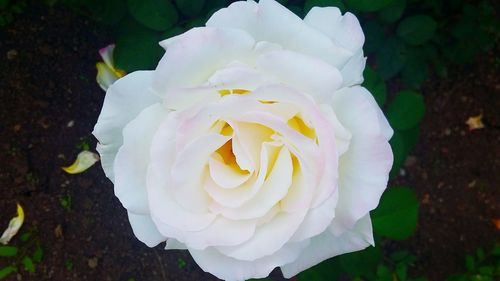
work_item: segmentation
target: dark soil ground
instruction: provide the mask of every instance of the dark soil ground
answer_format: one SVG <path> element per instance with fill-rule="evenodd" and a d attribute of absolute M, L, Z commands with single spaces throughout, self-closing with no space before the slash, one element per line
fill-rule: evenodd
<path fill-rule="evenodd" d="M 212 276 L 203 273 L 185 251 L 165 251 L 160 247 L 150 249 L 134 238 L 125 211 L 113 194 L 113 188 L 98 165 L 80 175 L 67 175 L 59 167 L 70 164 L 81 149 L 79 145 L 88 142 L 92 148 L 96 142 L 90 134 L 99 112 L 105 94 L 95 83 L 95 63 L 100 59 L 96 50 L 112 42 L 106 30 L 63 9 L 32 6 L 11 25 L 0 30 L 0 191 L 0 227 L 2 231 L 15 212 L 15 202 L 19 201 L 25 208 L 26 220 L 21 233 L 30 231 L 35 235 L 26 243 L 39 244 L 44 248 L 44 256 L 33 275 L 23 271 L 12 275 L 7 280 L 130 280 L 216 280 Z M 415 274 L 426 276 L 432 281 L 441 281 L 449 274 L 463 270 L 463 256 L 481 246 L 487 248 L 499 239 L 500 230 L 492 223 L 492 219 L 500 218 L 499 208 L 500 115 L 500 90 L 499 65 L 494 56 L 484 55 L 473 65 L 453 70 L 448 79 L 432 79 L 423 90 L 428 109 L 422 126 L 420 143 L 408 160 L 402 174 L 394 182 L 414 187 L 421 202 L 419 226 L 416 234 L 410 240 L 394 245 L 409 250 L 418 256 Z M 485 129 L 469 131 L 465 123 L 468 116 L 484 114 Z M 13 243 L 23 251 L 31 251 L 33 247 L 14 238 Z M 19 261 L 1 258 L 0 267 Z"/>

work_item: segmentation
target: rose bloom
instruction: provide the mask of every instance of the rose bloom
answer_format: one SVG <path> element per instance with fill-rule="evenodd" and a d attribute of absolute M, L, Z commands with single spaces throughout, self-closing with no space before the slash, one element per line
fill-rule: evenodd
<path fill-rule="evenodd" d="M 135 236 L 150 247 L 166 241 L 166 249 L 187 249 L 203 270 L 225 280 L 240 280 L 265 277 L 278 266 L 287 279 L 330 257 L 363 249 L 374 243 L 369 212 L 376 207 L 386 186 L 393 158 L 388 142 L 393 132 L 371 94 L 361 86 L 365 64 L 362 48 L 364 36 L 356 16 L 348 13 L 342 16 L 337 7 L 313 8 L 303 20 L 273 0 L 263 0 L 258 3 L 252 1 L 236 2 L 216 12 L 203 27 L 195 28 L 160 43 L 166 51 L 155 71 L 135 71 L 118 80 L 107 91 L 102 110 L 94 130 L 105 173 L 113 181 L 115 194 L 126 209 Z"/>

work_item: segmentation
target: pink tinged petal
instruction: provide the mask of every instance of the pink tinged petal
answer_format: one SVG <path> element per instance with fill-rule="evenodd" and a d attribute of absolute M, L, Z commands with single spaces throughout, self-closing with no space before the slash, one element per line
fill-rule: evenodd
<path fill-rule="evenodd" d="M 275 147 L 274 150 L 278 149 L 279 153 L 274 164 L 270 169 L 270 173 L 262 186 L 255 196 L 247 202 L 236 208 L 227 208 L 220 206 L 212 209 L 225 217 L 236 220 L 257 218 L 264 215 L 286 195 L 292 182 L 292 175 L 293 169 L 291 157 L 289 150 L 285 147 Z M 272 146 L 269 146 L 268 149 L 274 155 Z M 266 146 L 267 144 L 262 145 Z"/>
<path fill-rule="evenodd" d="M 250 56 L 255 42 L 253 38 L 244 31 L 233 29 L 206 27 L 194 28 L 166 42 L 162 42 L 159 44 L 166 48 L 166 52 L 159 64 L 155 72 L 154 87 L 161 96 L 167 94 L 171 89 L 198 86 L 202 84 L 216 71 L 222 68 L 229 63 L 237 59 L 242 60 Z"/>
<path fill-rule="evenodd" d="M 152 141 L 149 167 L 147 177 L 148 199 L 152 217 L 159 229 L 165 236 L 170 237 L 161 227 L 171 228 L 173 227 L 182 231 L 196 231 L 201 230 L 209 226 L 216 216 L 209 213 L 197 213 L 184 209 L 173 197 L 174 195 L 172 190 L 176 187 L 171 178 L 172 165 L 175 159 L 173 158 L 176 154 L 175 139 L 176 127 L 178 122 L 176 113 L 170 113 L 165 120 L 160 126 Z"/>
<path fill-rule="evenodd" d="M 329 98 L 342 84 L 342 76 L 338 69 L 325 62 L 321 59 L 290 51 L 276 51 L 262 55 L 257 62 L 258 67 L 264 72 L 277 78 L 284 83 L 302 92 L 306 93 L 315 98 L 316 102 L 322 102 Z"/>
<path fill-rule="evenodd" d="M 378 204 L 381 196 L 387 185 L 389 172 L 392 166 L 393 158 L 391 147 L 383 135 L 367 137 L 354 135 L 349 151 L 342 156 L 340 160 L 340 167 L 342 167 L 339 180 L 339 201 L 336 210 L 336 216 L 334 220 L 334 226 L 335 234 L 338 234 L 345 230 L 350 228 L 362 217 L 375 208 Z"/>
<path fill-rule="evenodd" d="M 331 225 L 332 221 L 336 214 L 336 207 L 338 199 L 338 192 L 333 192 L 322 204 L 317 207 L 309 209 L 307 214 L 302 223 L 295 233 L 291 239 L 291 241 L 301 241 L 308 238 L 318 235 L 323 232 Z"/>
<path fill-rule="evenodd" d="M 101 49 L 100 48 L 99 53 L 104 62 L 109 68 L 114 69 L 114 63 L 113 56 L 115 45 L 116 44 L 111 44 Z"/>
<path fill-rule="evenodd" d="M 242 281 L 253 278 L 264 278 L 268 276 L 274 268 L 291 262 L 297 259 L 303 249 L 308 245 L 309 241 L 303 241 L 299 243 L 288 243 L 273 255 L 267 256 L 251 261 L 245 261 L 234 259 L 223 254 L 211 247 L 204 250 L 199 250 L 189 249 L 189 251 L 196 262 L 204 271 L 214 275 L 218 278 L 228 281 Z"/>
<path fill-rule="evenodd" d="M 177 155 L 175 162 L 171 170 L 169 171 L 172 182 L 168 188 L 177 202 L 182 206 L 187 209 L 194 212 L 203 213 L 207 211 L 208 204 L 210 203 L 210 198 L 203 188 L 203 184 L 208 174 L 208 161 L 211 155 L 219 148 L 231 138 L 217 134 L 211 134 L 199 138 L 186 145 Z"/>
<path fill-rule="evenodd" d="M 151 141 L 162 120 L 165 118 L 168 113 L 160 104 L 154 104 L 141 112 L 136 118 L 126 125 L 123 131 L 123 144 L 116 156 L 114 164 L 115 180 L 114 188 L 115 194 L 120 200 L 123 206 L 129 211 L 139 214 L 149 215 L 149 210 L 147 198 L 146 181 L 147 170 L 150 159 L 150 151 Z"/>
<path fill-rule="evenodd" d="M 365 38 L 362 29 L 358 20 L 354 15 L 348 12 L 343 16 L 338 8 L 334 7 L 313 7 L 308 13 L 304 19 L 304 22 L 310 26 L 320 31 L 327 36 L 338 45 L 345 48 L 353 53 L 357 53 L 363 46 Z"/>
<path fill-rule="evenodd" d="M 205 25 L 222 28 L 231 28 L 244 30 L 251 34 L 257 42 L 262 41 L 274 42 L 290 50 L 321 58 L 334 66 L 340 66 L 344 65 L 352 54 L 350 51 L 334 44 L 330 38 L 314 28 L 307 25 L 300 18 L 277 2 L 269 0 L 261 0 L 258 4 L 252 1 L 243 1 L 232 3 L 228 8 L 222 9 L 213 14 Z"/>
<path fill-rule="evenodd" d="M 304 210 L 294 213 L 286 213 L 282 212 L 276 215 L 272 221 L 259 227 L 251 239 L 239 245 L 232 247 L 216 247 L 218 251 L 225 255 L 239 260 L 252 261 L 262 257 L 271 255 L 275 253 L 285 245 L 301 223 L 307 211 L 308 210 Z"/>
<path fill-rule="evenodd" d="M 150 89 L 152 78 L 152 71 L 138 71 L 129 74 L 116 82 L 108 89 L 100 115 L 94 129 L 93 134 L 98 140 L 97 150 L 101 156 L 101 163 L 107 177 L 114 181 L 113 163 L 116 155 L 123 142 L 122 132 L 123 128 L 145 108 L 155 103 L 160 102 L 160 100 Z"/>
<path fill-rule="evenodd" d="M 367 89 L 363 87 L 359 86 L 351 87 L 342 89 L 342 95 L 348 95 L 359 96 L 359 98 L 363 97 L 371 106 L 375 110 L 377 118 L 373 120 L 378 120 L 379 129 L 386 139 L 390 140 L 394 132 L 389 123 L 387 119 L 381 109 L 378 105 L 376 101 Z"/>
<path fill-rule="evenodd" d="M 310 239 L 310 244 L 300 255 L 297 259 L 292 262 L 281 267 L 281 270 L 285 278 L 290 278 L 303 271 L 325 260 L 342 254 L 361 250 L 373 244 L 373 239 L 370 218 L 367 216 L 357 223 L 352 230 L 346 232 L 339 236 L 336 236 L 327 230 L 322 233 L 321 234 Z"/>
<path fill-rule="evenodd" d="M 151 219 L 149 215 L 141 215 L 135 214 L 131 212 L 128 212 L 128 218 L 134 234 L 138 239 L 149 247 L 153 247 L 166 240 L 167 238 L 162 235 L 158 230 L 154 223 Z"/>
<path fill-rule="evenodd" d="M 331 105 L 339 121 L 346 129 L 350 131 L 353 136 L 358 135 L 367 135 L 372 136 L 382 134 L 388 134 L 391 129 L 385 125 L 386 119 L 379 114 L 380 109 L 373 97 L 365 88 L 359 86 L 343 88 L 335 93 L 332 97 L 331 101 Z"/>

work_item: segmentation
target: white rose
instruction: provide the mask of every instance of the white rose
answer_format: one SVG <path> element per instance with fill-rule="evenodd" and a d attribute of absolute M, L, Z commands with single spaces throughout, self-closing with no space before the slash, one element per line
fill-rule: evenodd
<path fill-rule="evenodd" d="M 191 29 L 185 33 L 159 43 L 167 50 L 155 71 L 136 71 L 117 81 L 108 89 L 101 114 L 94 130 L 105 173 L 114 183 L 116 195 L 127 210 L 132 229 L 137 238 L 151 247 L 165 240 L 167 249 L 187 249 L 202 269 L 224 280 L 240 280 L 265 277 L 277 266 L 288 278 L 330 257 L 362 249 L 374 243 L 369 211 L 375 208 L 386 186 L 393 158 L 389 143 L 393 131 L 370 93 L 360 85 L 365 64 L 362 48 L 364 37 L 357 18 L 349 13 L 342 16 L 338 8 L 313 8 L 303 20 L 273 0 L 262 0 L 258 4 L 252 1 L 234 3 L 214 14 L 204 27 Z"/>

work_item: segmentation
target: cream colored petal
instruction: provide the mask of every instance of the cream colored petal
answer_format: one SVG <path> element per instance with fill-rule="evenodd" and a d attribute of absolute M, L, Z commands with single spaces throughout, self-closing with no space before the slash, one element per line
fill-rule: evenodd
<path fill-rule="evenodd" d="M 0 243 L 5 245 L 8 244 L 11 239 L 16 235 L 23 224 L 24 220 L 24 211 L 22 207 L 18 202 L 17 205 L 17 216 L 11 219 L 7 228 L 3 233 L 1 237 L 0 238 Z"/>
<path fill-rule="evenodd" d="M 109 66 L 102 62 L 99 62 L 96 64 L 97 72 L 96 80 L 100 87 L 105 91 L 117 80 L 120 78 Z"/>
<path fill-rule="evenodd" d="M 95 164 L 95 163 L 99 161 L 99 155 L 93 152 L 87 151 L 83 151 L 78 154 L 78 155 L 75 161 L 70 166 L 62 167 L 61 168 L 67 173 L 72 174 L 76 174 L 81 173 L 85 171 Z"/>
<path fill-rule="evenodd" d="M 356 225 L 350 230 L 337 237 L 328 230 L 310 239 L 311 243 L 300 255 L 297 259 L 281 267 L 281 270 L 285 278 L 290 278 L 303 271 L 323 261 L 332 257 L 347 253 L 361 250 L 373 244 L 373 238 L 371 222 L 368 215 L 358 221 Z"/>

